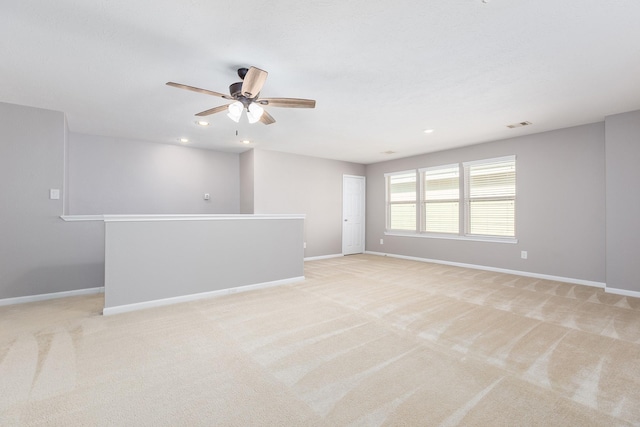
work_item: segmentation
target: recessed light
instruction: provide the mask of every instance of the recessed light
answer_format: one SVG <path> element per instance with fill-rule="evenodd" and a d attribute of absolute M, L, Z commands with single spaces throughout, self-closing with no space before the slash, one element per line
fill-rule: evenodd
<path fill-rule="evenodd" d="M 423 131 L 424 133 L 429 134 L 435 131 L 432 129 L 427 129 Z"/>
<path fill-rule="evenodd" d="M 397 152 L 389 150 L 388 151 L 382 152 L 381 153 L 381 154 L 392 155 L 390 154 L 394 154 Z"/>
<path fill-rule="evenodd" d="M 247 140 L 242 140 L 241 143 L 247 145 L 251 143 L 251 141 Z"/>
<path fill-rule="evenodd" d="M 208 126 L 209 124 L 209 122 L 205 121 L 197 121 L 195 122 L 197 125 L 204 126 Z"/>
<path fill-rule="evenodd" d="M 179 138 L 179 140 L 178 138 L 179 142 L 184 143 L 186 143 L 190 141 L 186 138 Z"/>

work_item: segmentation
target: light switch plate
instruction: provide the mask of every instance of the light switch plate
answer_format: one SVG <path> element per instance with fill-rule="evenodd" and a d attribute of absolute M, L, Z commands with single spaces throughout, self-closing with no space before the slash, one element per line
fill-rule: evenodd
<path fill-rule="evenodd" d="M 58 189 L 50 189 L 50 199 L 52 200 L 56 200 L 60 199 L 60 190 Z"/>

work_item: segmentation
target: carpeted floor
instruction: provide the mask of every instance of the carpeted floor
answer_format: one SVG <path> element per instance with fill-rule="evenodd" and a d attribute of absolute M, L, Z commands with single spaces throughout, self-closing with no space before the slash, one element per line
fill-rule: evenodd
<path fill-rule="evenodd" d="M 58 425 L 65 426 L 367 426 L 390 425 L 441 426 L 591 426 L 640 425 L 640 299 L 606 294 L 600 289 L 523 277 L 374 256 L 360 255 L 305 263 L 306 282 L 107 317 L 101 316 L 102 295 L 76 297 L 0 308 L 0 426 Z"/>

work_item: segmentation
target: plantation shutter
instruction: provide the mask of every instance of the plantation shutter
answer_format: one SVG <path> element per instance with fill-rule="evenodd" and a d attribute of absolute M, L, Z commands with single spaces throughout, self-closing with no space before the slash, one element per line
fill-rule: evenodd
<path fill-rule="evenodd" d="M 416 231 L 416 171 L 409 171 L 390 174 L 386 174 L 387 188 L 387 230 L 395 230 Z"/>
<path fill-rule="evenodd" d="M 459 166 L 456 164 L 435 168 L 421 169 L 423 190 L 422 199 L 422 231 L 438 233 L 453 233 L 457 234 L 459 231 L 459 214 L 460 210 L 459 203 L 460 197 Z"/>
<path fill-rule="evenodd" d="M 475 235 L 510 237 L 515 237 L 515 207 L 516 185 L 516 174 L 515 156 L 478 162 L 464 163 L 465 175 L 465 201 L 467 210 L 466 227 L 466 234 Z"/>

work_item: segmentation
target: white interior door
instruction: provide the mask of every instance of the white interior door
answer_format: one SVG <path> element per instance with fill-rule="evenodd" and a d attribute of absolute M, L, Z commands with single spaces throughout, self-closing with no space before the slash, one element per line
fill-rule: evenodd
<path fill-rule="evenodd" d="M 342 249 L 343 255 L 347 255 L 359 253 L 363 253 L 365 249 L 365 177 L 359 176 L 343 175 L 343 217 L 342 240 Z"/>

